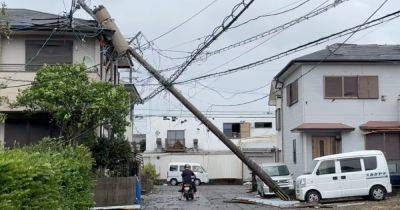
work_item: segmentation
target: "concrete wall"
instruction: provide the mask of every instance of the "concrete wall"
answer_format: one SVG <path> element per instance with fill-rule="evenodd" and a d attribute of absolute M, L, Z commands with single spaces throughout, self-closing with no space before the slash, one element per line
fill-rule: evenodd
<path fill-rule="evenodd" d="M 192 117 L 180 117 L 178 116 L 177 120 L 174 122 L 170 120 L 163 120 L 163 117 L 149 117 L 147 125 L 149 126 L 147 130 L 149 131 L 146 135 L 146 152 L 151 152 L 155 151 L 156 147 L 156 139 L 161 137 L 163 146 L 164 148 L 165 140 L 167 136 L 167 130 L 185 130 L 185 144 L 187 148 L 193 148 L 193 139 L 198 139 L 199 145 L 199 149 L 207 151 L 229 150 L 218 138 L 196 119 Z M 223 123 L 238 123 L 242 121 L 248 122 L 252 123 L 251 124 L 250 136 L 260 136 L 274 134 L 275 132 L 275 118 L 248 118 L 244 119 L 232 118 L 216 118 L 211 120 L 219 129 L 223 130 Z M 272 128 L 254 128 L 254 122 L 272 122 Z M 239 141 L 236 139 L 231 140 L 236 143 Z"/>
<path fill-rule="evenodd" d="M 144 153 L 143 156 L 144 163 L 150 163 L 154 165 L 157 171 L 160 175 L 160 179 L 167 179 L 168 164 L 171 162 L 187 162 L 198 163 L 202 165 L 208 173 L 210 179 L 242 179 L 243 168 L 242 163 L 234 154 L 227 152 L 214 152 L 212 153 L 198 153 L 194 154 L 186 153 L 162 153 L 154 154 Z"/>
<path fill-rule="evenodd" d="M 283 150 L 284 160 L 297 175 L 307 171 L 311 162 L 311 134 L 295 133 L 289 131 L 304 122 L 313 123 L 342 123 L 354 127 L 354 131 L 341 134 L 342 152 L 347 152 L 365 149 L 364 136 L 359 128 L 360 125 L 372 120 L 381 121 L 399 121 L 399 105 L 398 100 L 400 93 L 400 66 L 395 64 L 342 64 L 320 65 L 305 76 L 299 80 L 299 102 L 287 108 L 285 90 L 282 97 L 283 115 Z M 364 75 L 375 75 L 379 77 L 379 99 L 324 99 L 324 89 L 323 76 L 345 76 L 347 75 L 351 76 Z M 294 79 L 299 77 L 300 73 L 309 72 L 307 71 L 315 65 L 304 65 L 298 69 L 285 80 L 285 84 L 289 83 Z M 293 163 L 292 149 L 293 145 L 292 139 L 297 139 L 297 164 Z M 381 101 L 381 97 L 386 98 Z"/>

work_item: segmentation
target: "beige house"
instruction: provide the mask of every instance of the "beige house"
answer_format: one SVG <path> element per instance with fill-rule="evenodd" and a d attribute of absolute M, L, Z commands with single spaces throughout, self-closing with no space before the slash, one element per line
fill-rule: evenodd
<path fill-rule="evenodd" d="M 42 65 L 82 63 L 86 65 L 89 77 L 94 80 L 111 82 L 116 85 L 120 83 L 118 69 L 128 67 L 126 66 L 118 66 L 118 59 L 113 51 L 113 47 L 106 39 L 113 35 L 113 31 L 100 28 L 95 20 L 72 19 L 62 16 L 24 9 L 8 9 L 9 22 L 11 26 L 12 32 L 10 38 L 1 37 L 0 44 L 0 83 L 6 84 L 8 88 L 0 89 L 0 96 L 6 96 L 11 101 L 15 100 L 17 94 L 19 89 L 26 88 L 34 78 L 37 71 Z M 48 114 L 44 113 L 37 113 L 33 115 L 27 115 L 23 110 L 10 109 L 7 104 L 0 107 L 0 112 L 7 113 L 7 118 L 5 122 L 0 124 L 0 143 L 10 146 L 15 142 L 22 144 L 29 144 L 37 141 L 46 136 L 54 136 L 57 132 L 57 128 L 51 124 Z M 127 84 L 126 86 L 136 98 L 137 92 L 134 86 Z M 128 128 L 127 137 L 130 141 L 132 137 L 132 129 Z M 104 133 L 104 128 L 100 128 L 99 134 Z"/>

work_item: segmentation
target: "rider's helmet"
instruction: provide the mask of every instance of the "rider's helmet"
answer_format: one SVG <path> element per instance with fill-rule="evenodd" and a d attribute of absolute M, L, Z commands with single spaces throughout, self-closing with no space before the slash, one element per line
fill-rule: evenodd
<path fill-rule="evenodd" d="M 186 169 L 190 169 L 190 168 L 189 164 L 185 164 L 184 168 Z"/>

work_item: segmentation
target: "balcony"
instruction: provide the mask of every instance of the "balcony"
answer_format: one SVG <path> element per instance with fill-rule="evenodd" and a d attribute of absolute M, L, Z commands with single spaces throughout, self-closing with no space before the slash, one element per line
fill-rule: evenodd
<path fill-rule="evenodd" d="M 229 132 L 225 131 L 224 133 L 226 137 L 228 137 L 230 139 L 240 139 L 241 137 L 241 133 L 239 132 Z"/>
<path fill-rule="evenodd" d="M 165 139 L 165 151 L 168 152 L 185 152 L 186 150 L 185 143 L 185 139 Z"/>

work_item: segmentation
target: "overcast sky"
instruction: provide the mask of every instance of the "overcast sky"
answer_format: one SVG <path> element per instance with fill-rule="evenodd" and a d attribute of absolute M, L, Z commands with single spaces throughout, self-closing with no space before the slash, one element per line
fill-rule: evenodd
<path fill-rule="evenodd" d="M 345 37 L 309 49 L 261 66 L 227 76 L 205 80 L 177 87 L 197 106 L 202 110 L 247 111 L 274 111 L 267 104 L 267 99 L 243 106 L 231 107 L 223 107 L 209 106 L 213 104 L 234 104 L 249 101 L 263 96 L 268 93 L 267 88 L 245 94 L 234 95 L 230 93 L 252 90 L 267 84 L 277 72 L 281 70 L 285 64 L 294 58 L 323 48 L 330 44 L 343 41 Z M 213 71 L 219 71 L 245 64 L 270 56 L 313 40 L 364 22 L 384 0 L 350 0 L 323 14 L 294 26 L 237 59 Z M 133 36 L 140 31 L 149 39 L 154 38 L 185 20 L 209 4 L 213 0 L 148 0 L 144 1 L 122 0 L 93 0 L 87 1 L 90 6 L 102 4 L 106 6 L 111 15 L 115 19 L 123 34 L 128 37 Z M 171 33 L 155 41 L 157 48 L 184 51 L 192 51 L 200 42 L 194 42 L 174 48 L 178 44 L 209 34 L 213 28 L 220 24 L 225 16 L 229 14 L 232 8 L 240 0 L 218 0 L 205 11 Z M 302 6 L 290 12 L 275 16 L 262 18 L 225 33 L 207 50 L 216 49 L 262 32 L 305 14 L 327 0 L 311 0 Z M 396 19 L 390 22 L 368 30 L 357 33 L 348 43 L 369 44 L 398 44 L 400 35 L 400 20 Z M 180 79 L 184 79 L 203 74 L 239 55 L 266 40 L 265 38 L 258 41 L 212 57 L 204 61 L 193 64 Z M 58 14 L 68 10 L 71 4 L 70 0 L 4 0 L 9 8 L 25 8 Z M 239 23 L 248 19 L 264 14 L 270 13 L 282 7 L 298 2 L 304 2 L 297 0 L 256 0 L 238 21 Z M 164 93 L 145 104 L 136 107 L 138 113 L 152 114 L 167 113 L 164 111 L 157 111 L 153 109 L 184 109 L 169 93 Z M 146 58 L 156 67 L 161 69 L 182 63 L 182 59 L 171 60 L 162 57 L 153 51 L 149 50 L 144 52 Z M 400 9 L 400 0 L 389 0 L 387 4 L 373 17 L 375 18 Z M 146 121 L 137 121 L 137 131 L 146 132 Z M 164 52 L 167 56 L 180 58 L 189 54 L 181 53 Z M 137 87 L 143 93 L 143 97 L 154 87 L 150 86 Z M 141 79 L 146 78 L 147 74 L 142 69 L 135 75 Z M 83 11 L 79 10 L 75 17 L 89 18 Z M 278 10 L 281 11 L 287 9 L 297 4 Z M 329 4 L 335 0 L 328 0 Z M 156 83 L 153 79 L 150 84 Z"/>

